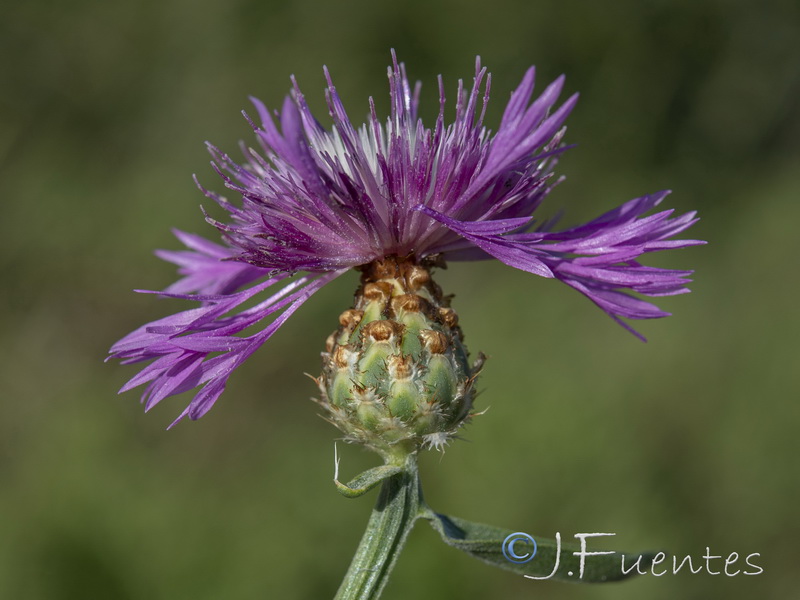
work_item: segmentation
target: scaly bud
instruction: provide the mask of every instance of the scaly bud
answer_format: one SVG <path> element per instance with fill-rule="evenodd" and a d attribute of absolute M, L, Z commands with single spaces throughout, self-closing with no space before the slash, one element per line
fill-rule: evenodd
<path fill-rule="evenodd" d="M 398 459 L 423 447 L 441 448 L 472 415 L 473 385 L 483 361 L 481 354 L 474 365 L 470 365 L 456 314 L 449 306 L 449 299 L 431 279 L 430 263 L 418 263 L 412 258 L 387 257 L 362 267 L 361 287 L 356 292 L 354 307 L 340 314 L 338 330 L 329 336 L 323 356 L 323 373 L 318 380 L 321 393 L 320 403 L 326 410 L 328 420 L 344 432 L 348 441 L 361 443 L 380 453 L 388 460 Z"/>

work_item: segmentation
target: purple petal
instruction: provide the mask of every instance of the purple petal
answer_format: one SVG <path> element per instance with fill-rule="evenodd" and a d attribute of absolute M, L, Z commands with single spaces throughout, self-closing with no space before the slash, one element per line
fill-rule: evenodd
<path fill-rule="evenodd" d="M 192 402 L 186 415 L 196 418 L 208 410 L 224 388 L 226 382 L 232 371 L 256 350 L 315 292 L 344 271 L 316 275 L 307 275 L 287 285 L 254 307 L 228 315 L 253 294 L 250 289 L 237 293 L 215 303 L 165 318 L 144 326 L 112 347 L 112 357 L 136 361 L 154 360 L 124 386 L 121 391 L 126 391 L 144 383 L 150 382 L 142 398 L 147 410 L 165 398 L 188 390 L 199 385 L 205 385 Z M 247 337 L 232 335 L 276 313 L 277 317 L 259 332 Z M 278 277 L 253 287 L 260 293 L 285 278 Z M 209 358 L 210 353 L 223 353 Z"/>
<path fill-rule="evenodd" d="M 491 222 L 463 222 L 452 219 L 427 207 L 419 207 L 420 211 L 443 224 L 456 233 L 467 239 L 484 251 L 510 266 L 545 277 L 553 277 L 552 272 L 542 261 L 537 250 L 528 248 L 522 245 L 507 242 L 505 238 L 500 235 L 483 233 L 485 231 L 499 231 L 508 230 L 509 222 L 501 222 L 493 227 Z"/>

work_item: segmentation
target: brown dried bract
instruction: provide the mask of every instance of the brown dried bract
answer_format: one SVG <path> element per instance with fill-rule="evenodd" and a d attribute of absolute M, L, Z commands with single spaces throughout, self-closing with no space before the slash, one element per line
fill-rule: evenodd
<path fill-rule="evenodd" d="M 337 332 L 332 332 L 327 338 L 325 344 L 326 352 L 331 353 L 336 345 Z"/>
<path fill-rule="evenodd" d="M 428 314 L 430 306 L 427 300 L 416 294 L 402 294 L 394 297 L 391 302 L 391 306 L 396 315 L 401 312 L 412 313 L 423 313 Z"/>
<path fill-rule="evenodd" d="M 441 320 L 447 327 L 451 328 L 455 328 L 458 324 L 458 318 L 457 314 L 453 309 L 449 308 L 439 308 L 439 316 Z"/>
<path fill-rule="evenodd" d="M 402 334 L 403 326 L 399 323 L 389 320 L 377 320 L 366 324 L 363 329 L 363 335 L 368 337 L 375 341 L 390 341 L 393 337 Z"/>
<path fill-rule="evenodd" d="M 339 323 L 345 328 L 352 331 L 360 322 L 363 317 L 363 311 L 355 309 L 348 309 L 339 315 Z"/>
<path fill-rule="evenodd" d="M 385 302 L 392 296 L 393 286 L 388 281 L 379 281 L 377 282 L 365 283 L 363 286 L 362 295 L 367 301 L 374 302 Z"/>
<path fill-rule="evenodd" d="M 411 291 L 417 291 L 428 285 L 431 280 L 430 272 L 425 268 L 418 265 L 412 265 L 407 269 L 406 278 L 409 287 Z"/>
<path fill-rule="evenodd" d="M 387 365 L 390 376 L 394 379 L 401 380 L 411 378 L 414 372 L 414 364 L 412 356 L 393 355 L 388 357 L 387 361 Z"/>
<path fill-rule="evenodd" d="M 376 260 L 362 267 L 363 272 L 362 277 L 362 282 L 373 282 L 388 279 L 397 278 L 400 274 L 400 268 L 398 258 L 393 256 L 389 256 L 384 258 Z"/>
<path fill-rule="evenodd" d="M 448 344 L 447 336 L 443 333 L 438 331 L 428 329 L 420 330 L 419 336 L 424 347 L 432 354 L 442 354 L 446 351 Z"/>
<path fill-rule="evenodd" d="M 333 353 L 332 359 L 334 363 L 337 368 L 342 369 L 347 368 L 353 355 L 353 351 L 345 346 L 338 346 Z"/>

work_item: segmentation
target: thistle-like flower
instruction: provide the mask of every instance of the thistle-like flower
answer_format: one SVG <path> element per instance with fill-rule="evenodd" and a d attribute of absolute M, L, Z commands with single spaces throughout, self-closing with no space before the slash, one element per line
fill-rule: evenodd
<path fill-rule="evenodd" d="M 496 133 L 483 126 L 491 79 L 478 59 L 470 91 L 459 81 L 453 123 L 445 124 L 445 89 L 439 78 L 440 111 L 432 128 L 426 128 L 417 116 L 420 85 L 411 90 L 404 67 L 394 56 L 389 72 L 391 115 L 382 123 L 370 98 L 367 122 L 358 129 L 352 125 L 326 69 L 326 97 L 333 124 L 326 130 L 312 115 L 296 82 L 276 117 L 255 99 L 257 121 L 245 115 L 255 131 L 259 150 L 243 147 L 244 162 L 239 163 L 209 144 L 214 167 L 230 190 L 242 197 L 236 204 L 202 187 L 204 193 L 231 214 L 228 224 L 206 217 L 222 233 L 223 245 L 178 230 L 174 233 L 189 250 L 157 252 L 161 258 L 179 265 L 180 280 L 157 294 L 198 301 L 198 307 L 146 324 L 114 344 L 110 354 L 126 363 L 152 360 L 120 390 L 147 384 L 142 400 L 147 410 L 166 397 L 202 386 L 178 419 L 204 416 L 221 394 L 231 373 L 270 337 L 315 292 L 349 269 L 359 269 L 362 275 L 354 306 L 340 316 L 340 328 L 329 337 L 318 382 L 327 416 L 349 437 L 386 454 L 398 445 L 411 451 L 424 445 L 441 446 L 472 413 L 472 389 L 481 361 L 470 364 L 450 302 L 431 278 L 431 269 L 445 261 L 469 261 L 495 258 L 508 265 L 547 278 L 558 279 L 585 295 L 616 321 L 634 332 L 622 319 L 654 319 L 668 314 L 635 295 L 658 296 L 685 293 L 688 272 L 644 266 L 637 261 L 644 253 L 694 245 L 701 241 L 672 239 L 696 222 L 694 212 L 672 218 L 670 209 L 644 217 L 669 193 L 665 191 L 637 198 L 585 224 L 557 231 L 552 223 L 534 221 L 533 214 L 557 182 L 552 169 L 564 147 L 564 121 L 576 103 L 577 93 L 558 105 L 563 75 L 533 100 L 534 68 L 529 69 L 509 100 Z M 237 335 L 258 323 L 267 323 L 259 332 Z M 241 306 L 258 295 L 267 296 L 252 307 Z"/>

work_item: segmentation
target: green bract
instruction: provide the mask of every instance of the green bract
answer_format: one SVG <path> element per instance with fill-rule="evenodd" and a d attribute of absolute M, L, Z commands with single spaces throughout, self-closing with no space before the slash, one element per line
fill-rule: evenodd
<path fill-rule="evenodd" d="M 473 385 L 483 361 L 482 354 L 471 367 L 456 315 L 438 286 L 431 279 L 428 265 L 390 257 L 370 264 L 363 269 L 361 285 L 356 293 L 354 306 L 340 315 L 340 328 L 329 337 L 323 359 L 323 373 L 317 381 L 321 391 L 320 403 L 326 410 L 328 419 L 346 434 L 347 440 L 364 444 L 380 453 L 388 460 L 400 458 L 423 447 L 441 448 L 472 415 Z"/>

